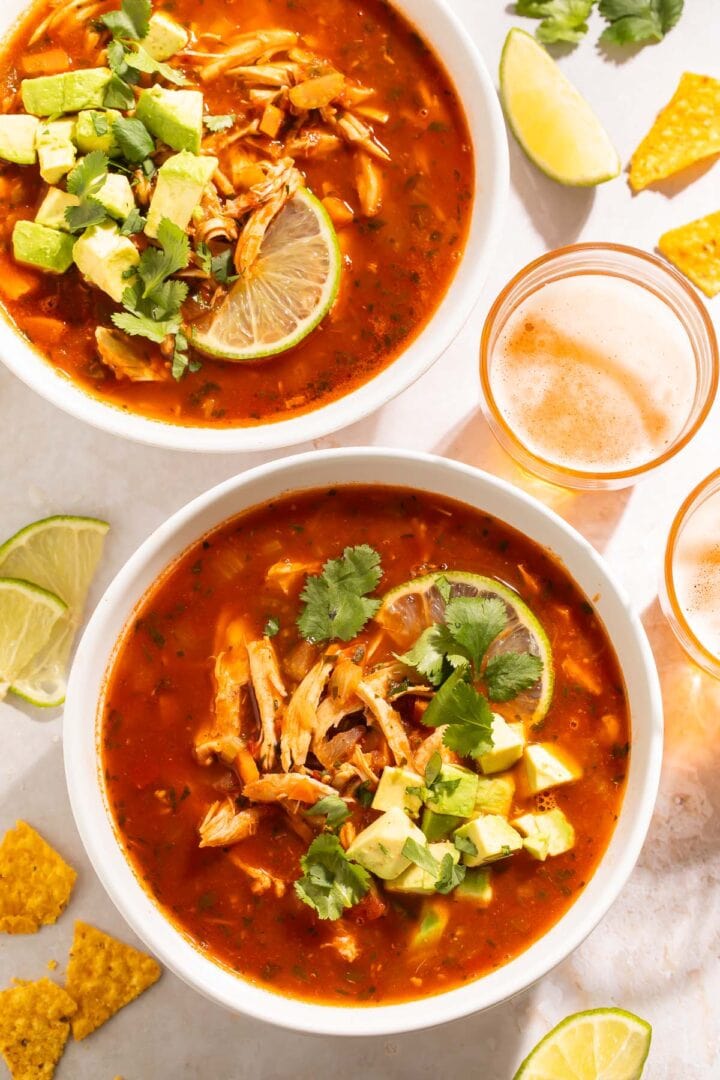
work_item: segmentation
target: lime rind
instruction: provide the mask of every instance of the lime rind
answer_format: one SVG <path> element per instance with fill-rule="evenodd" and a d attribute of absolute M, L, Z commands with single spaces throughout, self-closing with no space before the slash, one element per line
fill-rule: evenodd
<path fill-rule="evenodd" d="M 55 626 L 67 614 L 67 605 L 60 597 L 36 584 L 19 578 L 1 577 L 0 582 L 0 700 L 4 697 L 16 677 L 22 672 L 49 640 Z"/>
<path fill-rule="evenodd" d="M 306 189 L 301 188 L 281 212 L 269 228 L 251 273 L 234 284 L 228 294 L 213 313 L 191 328 L 191 341 L 195 348 L 209 356 L 234 362 L 249 362 L 281 354 L 296 346 L 314 330 L 330 310 L 338 294 L 342 262 L 340 247 L 333 224 L 322 203 Z"/>
<path fill-rule="evenodd" d="M 521 1064 L 512 1080 L 640 1080 L 650 1049 L 652 1030 L 650 1023 L 632 1013 L 622 1009 L 605 1007 L 588 1010 L 570 1015 L 553 1028 L 533 1049 Z M 598 1054 L 603 1052 L 603 1027 L 605 1027 L 606 1059 L 598 1061 Z M 565 1042 L 572 1055 L 569 1061 L 563 1048 Z M 621 1040 L 619 1036 L 624 1030 L 625 1038 Z"/>

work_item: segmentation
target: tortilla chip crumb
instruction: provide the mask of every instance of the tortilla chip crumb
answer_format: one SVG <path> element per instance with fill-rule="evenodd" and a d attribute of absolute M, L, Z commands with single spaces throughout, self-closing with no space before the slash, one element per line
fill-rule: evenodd
<path fill-rule="evenodd" d="M 34 829 L 24 822 L 18 821 L 15 828 L 8 830 L 0 844 L 0 932 L 12 934 L 27 934 L 37 932 L 41 926 L 55 923 L 67 904 L 78 875 Z"/>
<path fill-rule="evenodd" d="M 46 977 L 38 981 L 16 986 L 0 993 L 0 1050 L 14 1080 L 50 1080 L 61 1057 L 70 1032 L 69 1018 L 76 1012 L 76 1004 L 66 991 Z"/>
<path fill-rule="evenodd" d="M 56 970 L 58 966 L 58 962 L 54 959 L 50 959 L 47 963 L 48 970 L 52 971 Z"/>
<path fill-rule="evenodd" d="M 712 297 L 720 293 L 720 211 L 667 232 L 661 236 L 658 245 L 660 252 L 671 262 L 708 297 Z"/>
<path fill-rule="evenodd" d="M 83 922 L 77 920 L 67 971 L 66 988 L 79 1007 L 72 1020 L 72 1029 L 75 1040 L 82 1040 L 103 1024 L 120 1009 L 132 1001 L 158 980 L 162 969 L 154 959 Z"/>
<path fill-rule="evenodd" d="M 720 80 L 691 73 L 684 73 L 671 100 L 658 115 L 652 127 L 634 153 L 630 163 L 629 182 L 634 191 L 639 191 L 656 182 L 664 179 L 704 159 L 720 152 Z"/>

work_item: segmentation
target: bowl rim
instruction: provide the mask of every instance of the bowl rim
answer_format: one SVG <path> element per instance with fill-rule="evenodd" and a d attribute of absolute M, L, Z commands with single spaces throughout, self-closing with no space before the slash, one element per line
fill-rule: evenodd
<path fill-rule="evenodd" d="M 69 681 L 64 724 L 64 760 L 71 807 L 85 850 L 106 892 L 131 927 L 164 964 L 194 989 L 224 1007 L 291 1030 L 324 1035 L 388 1035 L 431 1027 L 489 1008 L 522 992 L 566 958 L 602 919 L 628 879 L 643 845 L 654 808 L 662 760 L 662 703 L 656 666 L 641 621 L 598 553 L 580 534 L 539 501 L 502 480 L 467 465 L 427 453 L 363 447 L 314 451 L 259 465 L 202 493 L 160 525 L 140 546 L 115 576 L 92 616 L 79 645 Z M 584 890 L 550 930 L 509 963 L 457 989 L 399 1004 L 347 1007 L 308 1002 L 274 993 L 230 972 L 202 954 L 162 912 L 136 878 L 116 836 L 98 769 L 97 708 L 104 680 L 120 634 L 148 587 L 189 545 L 233 514 L 289 492 L 343 482 L 371 483 L 394 468 L 402 471 L 403 481 L 387 481 L 431 492 L 461 486 L 465 494 L 449 496 L 481 508 L 480 499 L 508 505 L 519 517 L 552 533 L 602 591 L 597 605 L 610 604 L 626 638 L 619 660 L 633 708 L 634 748 L 621 811 L 610 844 Z M 314 468 L 323 475 L 304 484 L 301 477 Z M 547 549 L 553 547 L 534 534 L 530 537 Z M 270 493 L 258 499 L 252 492 L 257 488 Z M 226 500 L 238 503 L 228 514 Z M 149 576 L 140 588 L 134 579 Z"/>
<path fill-rule="evenodd" d="M 401 354 L 366 383 L 315 410 L 272 423 L 223 428 L 178 425 L 146 417 L 91 395 L 48 361 L 4 315 L 0 313 L 0 361 L 29 388 L 70 415 L 108 433 L 148 445 L 191 452 L 219 453 L 275 450 L 324 437 L 361 420 L 395 398 L 417 380 L 438 360 L 458 335 L 477 304 L 502 230 L 509 189 L 509 153 L 505 126 L 497 94 L 479 49 L 446 0 L 391 0 L 413 26 L 426 19 L 434 24 L 432 31 L 420 27 L 457 92 L 472 139 L 475 174 L 475 197 L 467 242 L 455 273 L 431 318 Z M 459 92 L 456 70 L 474 85 L 472 94 Z M 0 27 L 0 41 L 15 27 L 18 17 L 11 16 L 7 26 Z"/>

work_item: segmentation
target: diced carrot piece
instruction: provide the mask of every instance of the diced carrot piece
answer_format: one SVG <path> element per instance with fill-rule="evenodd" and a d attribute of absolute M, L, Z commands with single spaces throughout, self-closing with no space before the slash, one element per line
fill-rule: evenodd
<path fill-rule="evenodd" d="M 25 74 L 32 75 L 49 75 L 67 71 L 70 67 L 70 61 L 65 51 L 59 48 L 52 48 L 40 53 L 22 56 L 21 65 Z"/>
<path fill-rule="evenodd" d="M 67 327 L 61 320 L 44 316 L 29 316 L 22 319 L 22 328 L 31 340 L 35 342 L 52 343 L 65 334 Z"/>
<path fill-rule="evenodd" d="M 259 126 L 260 132 L 274 139 L 277 135 L 283 122 L 285 115 L 282 110 L 269 103 L 265 108 Z"/>
<path fill-rule="evenodd" d="M 16 301 L 34 291 L 40 284 L 39 276 L 18 266 L 11 260 L 0 256 L 0 291 L 7 300 Z"/>
<path fill-rule="evenodd" d="M 250 783 L 259 779 L 260 774 L 256 764 L 252 756 L 249 751 L 243 749 L 238 752 L 236 762 L 237 771 L 244 783 Z"/>

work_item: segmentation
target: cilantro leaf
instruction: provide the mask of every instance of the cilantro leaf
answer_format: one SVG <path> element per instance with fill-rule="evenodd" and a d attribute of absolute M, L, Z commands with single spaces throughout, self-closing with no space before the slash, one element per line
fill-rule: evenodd
<path fill-rule="evenodd" d="M 326 562 L 321 575 L 308 577 L 301 595 L 305 607 L 296 621 L 301 633 L 308 641 L 316 642 L 337 638 L 346 642 L 354 638 L 379 608 L 380 601 L 362 595 L 378 586 L 382 574 L 379 554 L 367 545 L 345 548 L 342 557 Z"/>
<path fill-rule="evenodd" d="M 451 597 L 451 584 L 445 576 L 441 576 L 436 579 L 435 587 L 446 605 L 448 603 Z"/>
<path fill-rule="evenodd" d="M 468 837 L 455 834 L 453 841 L 455 848 L 462 853 L 468 854 L 475 857 L 478 853 L 477 845 Z"/>
<path fill-rule="evenodd" d="M 464 880 L 467 868 L 454 860 L 450 852 L 447 852 L 443 857 L 440 866 L 440 871 L 435 884 L 436 891 L 442 894 L 448 894 Z"/>
<path fill-rule="evenodd" d="M 71 233 L 81 232 L 90 227 L 101 223 L 106 220 L 107 214 L 106 208 L 94 198 L 88 198 L 81 201 L 79 205 L 67 207 L 65 211 L 65 219 Z"/>
<path fill-rule="evenodd" d="M 68 175 L 66 184 L 68 192 L 80 198 L 89 196 L 97 192 L 104 182 L 108 173 L 109 157 L 101 151 L 92 151 L 75 166 Z"/>
<path fill-rule="evenodd" d="M 416 865 L 431 875 L 436 878 L 440 871 L 440 864 L 429 850 L 427 844 L 423 845 L 419 844 L 414 838 L 408 837 L 405 841 L 402 850 L 402 855 Z"/>
<path fill-rule="evenodd" d="M 106 89 L 103 101 L 105 107 L 122 110 L 128 110 L 134 108 L 136 99 L 132 88 L 114 71 Z"/>
<path fill-rule="evenodd" d="M 200 267 L 206 274 L 210 275 L 212 272 L 212 255 L 209 247 L 206 243 L 201 241 L 197 246 L 195 250 L 195 254 Z"/>
<path fill-rule="evenodd" d="M 105 26 L 115 38 L 134 40 L 142 40 L 149 34 L 149 22 L 152 10 L 151 0 L 122 0 L 120 10 L 108 13 L 100 17 L 101 24 Z"/>
<path fill-rule="evenodd" d="M 523 653 L 507 653 L 499 654 L 491 659 L 485 668 L 484 677 L 490 699 L 494 701 L 507 701 L 515 697 L 521 692 L 531 688 L 540 678 L 544 665 L 540 658 L 528 652 Z"/>
<path fill-rule="evenodd" d="M 536 37 L 547 44 L 562 42 L 574 44 L 580 41 L 588 30 L 588 19 L 596 0 L 517 0 L 516 7 L 517 14 L 542 20 L 536 31 Z"/>
<path fill-rule="evenodd" d="M 184 231 L 167 218 L 163 218 L 158 229 L 158 238 L 161 248 L 149 247 L 143 252 L 138 268 L 138 273 L 143 283 L 142 297 L 146 299 L 172 274 L 188 266 L 190 254 L 190 246 L 188 237 Z"/>
<path fill-rule="evenodd" d="M 434 624 L 424 630 L 413 646 L 405 653 L 396 657 L 403 663 L 414 668 L 434 685 L 439 685 L 448 673 L 447 662 L 452 667 L 457 668 L 468 664 L 469 658 L 458 645 L 448 627 L 442 624 Z"/>
<path fill-rule="evenodd" d="M 118 117 L 113 126 L 113 135 L 124 158 L 129 162 L 139 164 L 155 151 L 155 142 L 142 121 L 135 118 Z"/>
<path fill-rule="evenodd" d="M 228 284 L 236 280 L 240 276 L 235 272 L 234 263 L 234 254 L 233 249 L 229 248 L 215 256 L 211 256 L 210 267 L 210 271 L 213 277 L 221 284 Z"/>
<path fill-rule="evenodd" d="M 321 799 L 306 811 L 309 816 L 313 816 L 322 815 L 326 816 L 326 824 L 331 828 L 335 828 L 341 825 L 351 816 L 351 812 L 346 802 L 338 796 L 329 795 Z"/>
<path fill-rule="evenodd" d="M 301 860 L 303 876 L 295 882 L 294 889 L 299 899 L 313 909 L 321 919 L 338 919 L 346 908 L 350 908 L 360 901 L 370 888 L 370 875 L 364 868 L 348 859 L 336 836 L 330 833 L 323 833 L 314 840 Z"/>
<path fill-rule="evenodd" d="M 605 44 L 637 44 L 660 41 L 678 22 L 683 12 L 683 0 L 600 0 L 599 11 L 610 24 L 602 33 L 600 41 Z"/>
<path fill-rule="evenodd" d="M 222 115 L 209 115 L 204 117 L 203 121 L 207 129 L 211 132 L 215 133 L 229 130 L 235 124 L 235 116 L 228 114 Z"/>
<path fill-rule="evenodd" d="M 132 209 L 120 228 L 121 235 L 127 236 L 142 233 L 146 224 L 146 218 L 142 216 L 136 207 Z"/>
<path fill-rule="evenodd" d="M 354 796 L 360 805 L 366 808 L 370 807 L 374 798 L 374 792 L 369 781 L 364 781 L 355 789 Z"/>
<path fill-rule="evenodd" d="M 433 727 L 448 725 L 443 741 L 446 746 L 463 756 L 479 757 L 492 748 L 492 712 L 486 699 L 466 681 L 466 672 L 459 669 L 439 689 L 422 716 L 423 724 Z"/>
<path fill-rule="evenodd" d="M 280 624 L 277 618 L 273 617 L 269 617 L 266 622 L 263 632 L 264 636 L 271 637 L 276 636 L 280 629 Z"/>
<path fill-rule="evenodd" d="M 193 373 L 200 369 L 202 365 L 197 359 L 193 359 L 189 356 L 188 351 L 189 342 L 186 336 L 181 329 L 178 329 L 175 338 L 171 372 L 174 379 L 179 380 L 188 372 Z"/>
<path fill-rule="evenodd" d="M 144 337 L 158 344 L 162 343 L 168 335 L 177 333 L 179 326 L 179 319 L 175 318 L 167 320 L 159 321 L 137 312 L 126 311 L 113 313 L 111 317 L 114 324 L 117 328 L 132 336 L 139 336 Z"/>
<path fill-rule="evenodd" d="M 126 66 L 138 72 L 149 74 L 157 74 L 167 81 L 175 85 L 185 85 L 186 80 L 182 73 L 167 63 L 155 60 L 143 47 L 139 45 L 126 50 L 124 59 Z"/>
<path fill-rule="evenodd" d="M 447 604 L 445 614 L 446 625 L 455 640 L 468 655 L 476 671 L 478 671 L 482 660 L 489 646 L 505 628 L 508 620 L 506 607 L 503 601 L 496 597 L 457 597 Z"/>
<path fill-rule="evenodd" d="M 439 752 L 435 751 L 431 756 L 426 766 L 424 776 L 425 783 L 427 788 L 431 788 L 437 779 L 442 769 L 443 759 Z"/>

